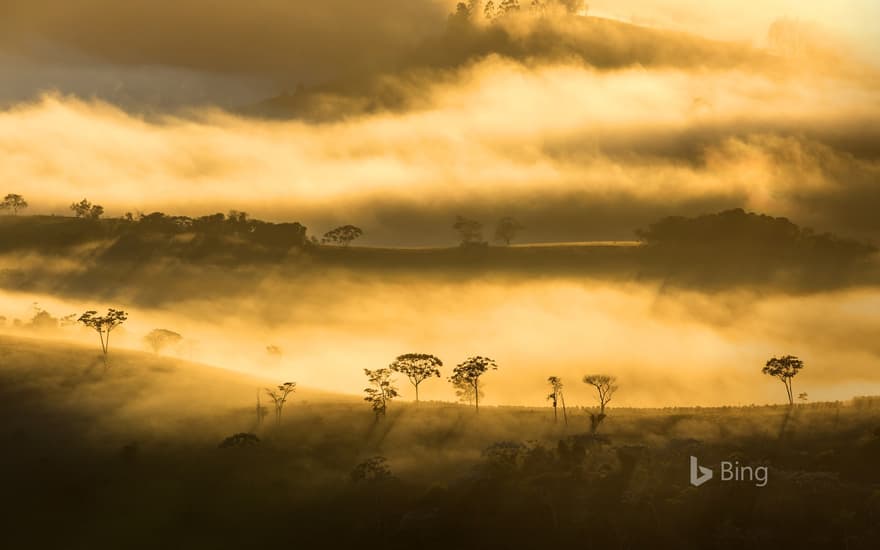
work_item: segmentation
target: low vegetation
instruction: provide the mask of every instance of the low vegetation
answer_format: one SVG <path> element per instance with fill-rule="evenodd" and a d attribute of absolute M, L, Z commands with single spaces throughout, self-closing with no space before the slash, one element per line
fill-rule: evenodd
<path fill-rule="evenodd" d="M 578 547 L 586 541 L 603 548 L 662 547 L 829 547 L 870 548 L 879 535 L 880 400 L 866 397 L 849 402 L 755 407 L 640 409 L 619 408 L 603 422 L 601 434 L 590 434 L 590 409 L 568 405 L 569 425 L 554 422 L 547 408 L 482 407 L 480 414 L 460 405 L 424 402 L 418 407 L 403 402 L 387 410 L 387 421 L 377 424 L 356 400 L 304 392 L 279 425 L 255 426 L 252 413 L 253 379 L 143 353 L 117 351 L 114 370 L 90 370 L 88 349 L 0 337 L 0 412 L 6 420 L 0 429 L 5 446 L 0 465 L 10 476 L 4 488 L 17 497 L 4 536 L 11 545 L 129 547 L 133 530 L 140 534 L 136 545 L 150 548 L 169 540 L 195 547 L 249 547 L 277 542 L 276 525 L 286 525 L 298 545 L 382 548 Z M 767 486 L 713 481 L 697 489 L 687 483 L 687 465 L 690 454 L 710 465 L 725 460 L 770 467 Z M 53 529 L 44 529 L 44 517 L 53 517 Z M 210 385 L 212 392 L 192 392 Z"/>

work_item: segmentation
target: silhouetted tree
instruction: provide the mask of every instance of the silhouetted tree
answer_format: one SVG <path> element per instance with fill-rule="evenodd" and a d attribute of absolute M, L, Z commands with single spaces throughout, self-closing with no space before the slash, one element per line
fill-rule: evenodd
<path fill-rule="evenodd" d="M 74 212 L 77 218 L 94 219 L 98 219 L 104 214 L 104 209 L 102 206 L 93 204 L 85 198 L 78 203 L 72 203 L 69 208 Z"/>
<path fill-rule="evenodd" d="M 98 316 L 96 310 L 90 310 L 82 314 L 77 321 L 90 328 L 98 332 L 101 344 L 105 365 L 107 365 L 107 359 L 109 348 L 109 338 L 112 331 L 126 321 L 128 317 L 127 313 L 121 310 L 109 308 L 106 315 L 102 316 Z"/>
<path fill-rule="evenodd" d="M 387 459 L 383 456 L 376 456 L 370 458 L 359 464 L 353 469 L 350 475 L 351 482 L 360 483 L 372 483 L 386 481 L 393 479 L 392 473 L 387 464 Z"/>
<path fill-rule="evenodd" d="M 554 4 L 555 3 L 563 7 L 569 14 L 573 14 L 581 11 L 585 12 L 588 11 L 589 7 L 584 0 L 554 0 Z"/>
<path fill-rule="evenodd" d="M 236 236 L 249 239 L 253 238 L 253 234 L 256 230 L 259 222 L 250 218 L 250 216 L 247 212 L 236 210 L 229 210 L 225 219 L 225 230 Z"/>
<path fill-rule="evenodd" d="M 792 379 L 804 366 L 803 362 L 795 356 L 787 355 L 779 358 L 774 357 L 767 361 L 765 366 L 762 370 L 763 373 L 778 378 L 783 382 L 790 405 L 794 404 L 792 388 Z"/>
<path fill-rule="evenodd" d="M 496 227 L 495 236 L 496 241 L 504 242 L 507 246 L 513 240 L 518 232 L 524 229 L 524 228 L 518 221 L 511 217 L 503 217 L 498 223 Z"/>
<path fill-rule="evenodd" d="M 479 412 L 479 381 L 481 376 L 489 370 L 497 370 L 497 363 L 491 358 L 479 356 L 475 356 L 469 358 L 455 367 L 452 375 L 449 379 L 454 386 L 464 385 L 468 385 L 472 387 L 474 395 L 475 409 Z"/>
<path fill-rule="evenodd" d="M 474 388 L 475 387 L 468 382 L 462 381 L 453 381 L 452 384 L 459 402 L 468 404 L 469 405 L 473 405 L 477 397 Z M 482 381 L 478 381 L 477 386 L 480 398 L 486 397 L 483 389 L 484 385 Z"/>
<path fill-rule="evenodd" d="M 218 446 L 220 448 L 237 448 L 250 447 L 259 445 L 260 441 L 259 437 L 255 434 L 251 433 L 241 432 L 242 433 L 237 433 L 224 439 Z"/>
<path fill-rule="evenodd" d="M 28 204 L 20 194 L 7 194 L 4 198 L 2 202 L 0 202 L 0 210 L 12 210 L 13 215 L 17 215 L 18 212 L 27 208 Z"/>
<path fill-rule="evenodd" d="M 466 218 L 462 216 L 457 216 L 456 221 L 452 227 L 459 232 L 462 246 L 463 245 L 478 243 L 483 241 L 482 230 L 482 224 L 478 221 Z"/>
<path fill-rule="evenodd" d="M 261 401 L 261 392 L 259 387 L 256 392 L 256 406 L 255 410 L 256 414 L 256 425 L 258 430 L 262 425 L 264 418 L 268 415 L 268 411 L 266 407 L 262 406 Z"/>
<path fill-rule="evenodd" d="M 493 0 L 489 0 L 485 6 L 483 13 L 485 18 L 490 21 L 496 17 L 497 13 L 495 4 Z"/>
<path fill-rule="evenodd" d="M 457 2 L 455 10 L 449 17 L 450 23 L 455 24 L 463 24 L 469 21 L 471 16 L 471 12 L 467 4 L 463 2 Z"/>
<path fill-rule="evenodd" d="M 368 395 L 363 399 L 370 403 L 377 419 L 386 414 L 388 402 L 399 395 L 398 390 L 391 379 L 392 371 L 388 368 L 381 368 L 376 370 L 364 369 L 364 372 L 367 377 L 370 385 L 363 391 Z"/>
<path fill-rule="evenodd" d="M 226 221 L 233 224 L 246 224 L 250 221 L 250 217 L 248 213 L 243 211 L 234 210 L 230 210 L 227 214 Z"/>
<path fill-rule="evenodd" d="M 599 402 L 599 410 L 598 414 L 590 413 L 591 421 L 591 432 L 595 433 L 599 426 L 606 416 L 605 409 L 611 398 L 618 388 L 616 384 L 616 377 L 600 374 L 584 375 L 583 382 L 596 388 Z"/>
<path fill-rule="evenodd" d="M 266 392 L 274 402 L 276 425 L 280 425 L 282 416 L 283 408 L 288 398 L 288 396 L 296 390 L 296 382 L 285 382 L 274 389 L 266 388 Z"/>
<path fill-rule="evenodd" d="M 49 330 L 57 328 L 59 325 L 59 320 L 53 316 L 46 310 L 41 307 L 38 303 L 34 303 L 33 308 L 35 313 L 30 322 L 28 327 L 39 330 Z"/>
<path fill-rule="evenodd" d="M 502 0 L 499 6 L 499 12 L 502 14 L 506 14 L 514 12 L 518 12 L 520 9 L 519 0 Z"/>
<path fill-rule="evenodd" d="M 76 324 L 78 318 L 76 313 L 63 316 L 59 319 L 59 326 L 64 327 L 72 326 Z"/>
<path fill-rule="evenodd" d="M 390 366 L 391 370 L 405 375 L 411 383 L 415 390 L 417 405 L 419 401 L 419 384 L 432 376 L 440 378 L 440 372 L 438 368 L 443 365 L 442 361 L 434 355 L 426 354 L 411 353 L 398 356 Z"/>
<path fill-rule="evenodd" d="M 183 338 L 180 334 L 170 330 L 164 329 L 152 329 L 144 338 L 145 343 L 157 354 L 161 352 L 165 347 L 172 346 L 179 344 Z"/>
<path fill-rule="evenodd" d="M 332 243 L 339 244 L 343 246 L 348 246 L 353 241 L 363 235 L 363 231 L 358 227 L 351 225 L 345 225 L 334 229 L 325 233 L 322 239 L 322 243 Z"/>
<path fill-rule="evenodd" d="M 517 441 L 498 441 L 490 445 L 483 450 L 481 454 L 484 459 L 488 474 L 494 477 L 499 476 L 507 476 L 514 473 L 521 464 L 528 447 L 522 443 Z"/>
<path fill-rule="evenodd" d="M 546 399 L 551 400 L 554 412 L 554 422 L 558 421 L 558 416 L 557 409 L 558 403 L 562 405 L 564 420 L 564 422 L 567 426 L 567 415 L 563 392 L 563 384 L 560 378 L 555 376 L 550 376 L 547 381 L 551 386 L 551 392 Z"/>
<path fill-rule="evenodd" d="M 800 392 L 797 399 L 803 403 L 805 403 L 808 401 L 809 397 L 808 398 L 808 393 L 804 392 Z"/>

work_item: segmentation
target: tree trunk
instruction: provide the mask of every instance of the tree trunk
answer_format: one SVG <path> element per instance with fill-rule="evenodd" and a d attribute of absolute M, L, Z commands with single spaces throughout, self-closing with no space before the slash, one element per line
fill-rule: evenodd
<path fill-rule="evenodd" d="M 100 343 L 101 345 L 101 349 L 103 354 L 106 354 L 106 349 L 104 341 L 104 336 L 103 332 L 99 331 L 98 330 Z"/>
<path fill-rule="evenodd" d="M 417 406 L 419 402 L 419 397 L 418 384 L 414 384 L 415 389 L 416 401 Z"/>
<path fill-rule="evenodd" d="M 564 398 L 564 394 L 560 394 L 560 398 L 561 400 L 564 419 L 564 422 L 567 427 L 568 422 L 567 421 L 567 416 L 565 403 Z"/>
<path fill-rule="evenodd" d="M 478 380 L 474 385 L 475 408 L 477 413 L 479 412 L 479 395 Z"/>

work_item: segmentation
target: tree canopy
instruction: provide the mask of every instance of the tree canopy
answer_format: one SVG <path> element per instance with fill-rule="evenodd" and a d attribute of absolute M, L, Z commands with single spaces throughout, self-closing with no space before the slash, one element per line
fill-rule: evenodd
<path fill-rule="evenodd" d="M 474 397 L 475 407 L 478 412 L 479 409 L 479 401 L 480 393 L 479 389 L 480 377 L 488 371 L 498 369 L 497 363 L 491 358 L 480 356 L 474 356 L 469 358 L 455 367 L 449 380 L 455 387 L 468 386 L 472 388 Z"/>
<path fill-rule="evenodd" d="M 748 212 L 740 208 L 712 214 L 708 214 L 690 218 L 679 216 L 668 217 L 635 232 L 646 245 L 669 252 L 680 250 L 689 254 L 707 253 L 717 255 L 722 251 L 724 257 L 736 259 L 744 256 L 765 258 L 769 261 L 782 261 L 795 259 L 806 254 L 816 257 L 858 258 L 874 251 L 874 247 L 864 243 L 839 237 L 829 233 L 817 234 L 812 229 L 800 227 L 786 218 Z"/>
<path fill-rule="evenodd" d="M 173 346 L 179 344 L 183 338 L 180 334 L 170 330 L 159 328 L 161 329 L 154 329 L 147 334 L 144 338 L 145 343 L 156 353 L 160 353 L 163 349 L 169 346 Z"/>
<path fill-rule="evenodd" d="M 462 245 L 465 245 L 479 243 L 483 241 L 483 235 L 482 231 L 483 227 L 482 223 L 476 220 L 471 219 L 458 215 L 452 227 L 459 233 Z"/>
<path fill-rule="evenodd" d="M 99 334 L 101 345 L 106 367 L 107 356 L 109 349 L 109 343 L 110 333 L 116 328 L 121 325 L 128 319 L 128 315 L 125 311 L 109 308 L 105 316 L 99 316 L 95 310 L 86 311 L 76 321 L 94 330 Z"/>
<path fill-rule="evenodd" d="M 364 369 L 364 372 L 368 379 L 369 386 L 363 390 L 368 395 L 363 399 L 370 403 L 375 415 L 377 419 L 386 414 L 388 404 L 391 400 L 399 395 L 398 390 L 391 378 L 392 372 L 390 368 L 381 368 L 376 370 Z"/>
<path fill-rule="evenodd" d="M 419 385 L 425 380 L 431 377 L 440 377 L 439 367 L 443 365 L 442 361 L 434 355 L 418 353 L 411 353 L 398 356 L 390 366 L 390 369 L 405 375 L 414 387 L 416 395 L 416 400 L 417 404 L 419 400 Z"/>
<path fill-rule="evenodd" d="M 786 392 L 790 405 L 793 405 L 794 399 L 792 389 L 792 380 L 804 366 L 804 362 L 795 356 L 789 355 L 776 358 L 775 356 L 768 360 L 762 370 L 764 374 L 778 378 L 785 386 Z"/>
<path fill-rule="evenodd" d="M 13 215 L 17 215 L 19 211 L 28 208 L 28 203 L 20 194 L 7 194 L 4 198 L 2 202 L 0 202 L 0 210 L 12 210 Z"/>
<path fill-rule="evenodd" d="M 503 242 L 508 246 L 518 233 L 525 228 L 515 219 L 509 216 L 501 219 L 496 226 L 495 239 L 497 241 Z"/>
<path fill-rule="evenodd" d="M 600 405 L 600 412 L 604 413 L 605 408 L 618 388 L 616 377 L 602 374 L 592 374 L 583 377 L 583 382 L 596 388 Z"/>
<path fill-rule="evenodd" d="M 275 410 L 276 424 L 280 424 L 283 410 L 283 408 L 290 394 L 296 391 L 297 382 L 286 382 L 279 385 L 275 388 L 266 388 L 266 392 L 272 400 L 274 404 Z"/>
<path fill-rule="evenodd" d="M 93 204 L 85 198 L 80 201 L 81 202 L 71 204 L 69 208 L 73 211 L 77 218 L 92 219 L 98 219 L 104 214 L 104 209 L 101 205 Z"/>
<path fill-rule="evenodd" d="M 353 225 L 343 225 L 325 233 L 322 239 L 322 243 L 331 243 L 343 246 L 348 246 L 350 243 L 363 235 L 363 230 Z"/>

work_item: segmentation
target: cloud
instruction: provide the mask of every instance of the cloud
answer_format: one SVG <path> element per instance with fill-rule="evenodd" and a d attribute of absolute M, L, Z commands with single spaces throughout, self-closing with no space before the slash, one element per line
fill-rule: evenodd
<path fill-rule="evenodd" d="M 84 97 L 96 96 L 134 110 L 160 110 L 195 104 L 250 107 L 249 112 L 324 118 L 340 117 L 371 110 L 413 107 L 430 90 L 425 83 L 492 55 L 528 64 L 577 63 L 603 70 L 638 67 L 689 70 L 741 70 L 777 75 L 803 71 L 860 75 L 866 70 L 852 50 L 792 19 L 785 28 L 798 30 L 797 48 L 777 47 L 769 42 L 731 41 L 710 21 L 685 25 L 687 33 L 594 17 L 524 12 L 488 23 L 479 16 L 464 24 L 448 18 L 455 2 L 427 0 L 379 0 L 368 3 L 344 0 L 317 3 L 300 0 L 259 0 L 245 5 L 195 0 L 168 2 L 89 0 L 72 5 L 57 0 L 0 0 L 5 17 L 0 23 L 0 74 L 9 73 L 18 82 L 0 92 L 0 98 L 17 100 L 50 88 Z M 295 100 L 282 94 L 270 104 L 259 104 L 260 98 L 297 90 Z M 778 14 L 767 12 L 763 33 Z"/>
<path fill-rule="evenodd" d="M 669 214 L 693 214 L 739 206 L 793 218 L 796 222 L 866 238 L 878 235 L 880 228 L 870 208 L 878 171 L 876 88 L 869 82 L 803 76 L 773 77 L 736 70 L 703 71 L 634 69 L 606 72 L 577 63 L 530 65 L 492 57 L 463 68 L 433 84 L 423 83 L 422 108 L 360 115 L 333 122 L 255 120 L 216 110 L 197 110 L 185 116 L 135 116 L 103 103 L 52 96 L 0 112 L 0 176 L 13 191 L 26 195 L 34 212 L 65 212 L 68 204 L 85 196 L 104 205 L 112 216 L 135 210 L 197 215 L 236 207 L 268 219 L 297 219 L 322 232 L 338 222 L 363 225 L 368 243 L 439 244 L 453 241 L 448 221 L 460 213 L 491 221 L 506 214 L 521 218 L 531 229 L 528 240 L 630 238 L 634 229 Z"/>
<path fill-rule="evenodd" d="M 132 306 L 125 296 L 127 289 L 115 287 L 97 303 L 124 304 L 131 318 L 114 337 L 116 349 L 143 349 L 142 336 L 155 327 L 164 327 L 183 334 L 187 345 L 177 352 L 181 357 L 263 377 L 297 380 L 302 386 L 358 395 L 363 387 L 363 369 L 385 366 L 400 352 L 433 352 L 445 362 L 444 377 L 466 356 L 480 354 L 496 358 L 501 368 L 486 375 L 486 404 L 544 405 L 547 375 L 562 376 L 569 406 L 592 405 L 594 393 L 579 380 L 585 373 L 604 372 L 618 376 L 621 387 L 613 406 L 711 405 L 780 402 L 785 398 L 778 381 L 761 374 L 761 367 L 770 356 L 791 353 L 801 357 L 807 366 L 794 383 L 815 400 L 843 399 L 880 390 L 876 363 L 880 349 L 875 342 L 877 289 L 858 289 L 790 297 L 757 289 L 708 294 L 673 290 L 654 285 L 558 277 L 530 278 L 449 278 L 445 280 L 391 273 L 380 277 L 324 270 L 321 276 L 291 279 L 284 271 L 263 273 L 241 297 L 181 299 L 171 307 Z M 8 317 L 30 318 L 34 301 L 57 316 L 97 306 L 95 297 L 68 300 L 44 296 L 0 293 L 0 306 Z M 455 400 L 446 379 L 427 382 L 420 392 L 425 400 Z M 208 271 L 189 281 L 223 294 L 223 278 Z M 69 327 L 55 335 L 97 347 L 91 332 Z M 283 355 L 271 361 L 264 352 L 267 344 L 280 344 Z M 403 398 L 412 399 L 411 390 L 402 382 Z M 143 288 L 158 295 L 161 287 Z"/>
<path fill-rule="evenodd" d="M 45 58 L 66 55 L 73 60 L 80 55 L 81 61 L 96 60 L 123 65 L 163 65 L 221 72 L 286 74 L 293 78 L 315 78 L 382 65 L 400 49 L 410 46 L 418 37 L 441 25 L 445 19 L 445 5 L 427 0 L 375 0 L 367 3 L 353 0 L 330 0 L 319 2 L 280 0 L 255 0 L 246 4 L 200 0 L 161 1 L 133 0 L 123 3 L 106 0 L 84 0 L 74 5 L 62 0 L 3 0 L 0 4 L 5 15 L 0 25 L 1 45 L 10 50 Z"/>

